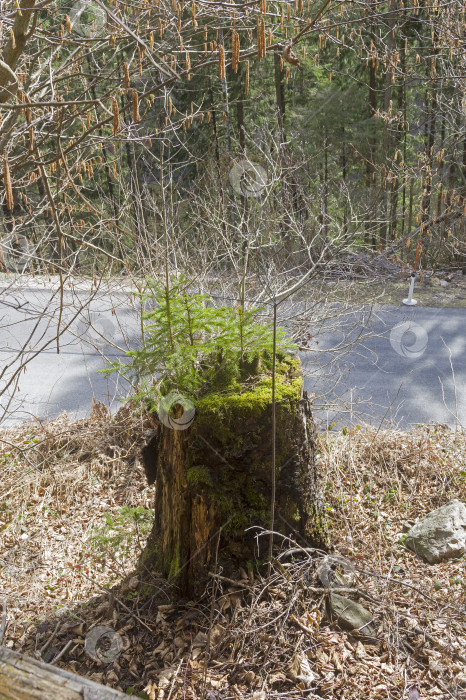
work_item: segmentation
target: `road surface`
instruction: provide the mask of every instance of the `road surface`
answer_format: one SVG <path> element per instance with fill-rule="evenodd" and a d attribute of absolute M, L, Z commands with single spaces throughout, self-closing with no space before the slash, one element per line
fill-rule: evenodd
<path fill-rule="evenodd" d="M 403 428 L 419 423 L 466 424 L 466 309 L 407 307 L 379 307 L 365 330 L 365 337 L 352 344 L 358 331 L 357 326 L 348 334 L 343 326 L 337 331 L 310 328 L 309 349 L 301 353 L 305 374 L 305 389 L 315 395 L 315 413 L 323 429 L 352 424 L 393 425 Z M 59 296 L 48 287 L 29 284 L 0 289 L 0 363 L 4 372 L 0 382 L 0 417 L 2 426 L 12 425 L 31 418 L 50 419 L 65 411 L 74 419 L 88 415 L 93 399 L 103 401 L 114 410 L 128 391 L 128 384 L 114 375 L 109 379 L 97 371 L 105 366 L 105 357 L 110 360 L 123 357 L 126 349 L 137 346 L 140 339 L 140 326 L 136 303 L 129 294 L 115 289 L 98 289 L 88 309 L 77 315 L 77 310 L 88 298 L 89 288 L 65 290 L 61 327 L 70 326 L 60 338 L 57 352 L 56 329 L 59 317 Z M 5 389 L 19 362 L 30 358 L 14 392 L 14 382 Z M 36 351 L 43 346 L 43 350 L 35 356 Z M 20 352 L 26 344 L 27 352 Z"/>
<path fill-rule="evenodd" d="M 309 379 L 306 388 L 317 393 L 315 405 L 323 405 L 322 397 L 326 397 L 328 406 L 318 413 L 322 427 L 365 423 L 406 428 L 419 423 L 435 423 L 466 426 L 466 309 L 406 307 L 380 307 L 373 322 L 373 333 L 368 339 L 350 347 L 344 357 L 337 351 L 330 351 L 339 344 L 338 335 L 332 334 L 320 339 L 319 346 L 331 352 L 323 352 L 319 359 L 321 370 L 319 379 Z M 317 360 L 313 352 L 304 354 L 303 365 L 312 368 Z"/>

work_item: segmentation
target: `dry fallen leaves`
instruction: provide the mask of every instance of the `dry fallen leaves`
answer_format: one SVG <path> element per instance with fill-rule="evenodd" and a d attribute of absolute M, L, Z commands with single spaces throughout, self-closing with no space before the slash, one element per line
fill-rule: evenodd
<path fill-rule="evenodd" d="M 1 433 L 0 456 L 4 463 L 1 502 L 8 505 L 0 511 L 1 589 L 9 604 L 4 644 L 31 654 L 47 645 L 53 659 L 71 640 L 71 646 L 56 664 L 126 691 L 131 688 L 157 700 L 235 697 L 265 699 L 270 693 L 285 698 L 306 692 L 306 697 L 394 699 L 460 696 L 466 689 L 464 595 L 466 575 L 464 561 L 452 561 L 430 567 L 399 543 L 404 531 L 420 516 L 455 497 L 466 500 L 465 436 L 438 426 L 405 432 L 364 429 L 320 438 L 319 468 L 328 486 L 325 497 L 334 552 L 330 558 L 315 554 L 288 556 L 284 549 L 269 581 L 259 576 L 249 582 L 243 570 L 236 573 L 237 586 L 219 579 L 215 613 L 209 630 L 213 580 L 204 600 L 188 604 L 176 600 L 168 586 L 158 579 L 142 581 L 154 590 L 153 598 L 140 599 L 137 578 L 131 574 L 140 549 L 136 540 L 125 557 L 95 561 L 87 543 L 103 512 L 116 515 L 123 504 L 151 506 L 153 490 L 147 487 L 138 458 L 141 443 L 151 424 L 124 411 L 114 420 L 99 406 L 89 420 L 74 423 L 63 417 L 49 424 L 29 426 Z M 351 586 L 347 595 L 369 609 L 377 623 L 377 638 L 368 640 L 340 629 L 326 617 L 326 589 L 322 582 L 323 571 L 327 585 Z M 85 636 L 91 625 L 110 624 L 125 640 L 120 658 L 105 668 L 83 654 Z M 116 585 L 111 594 L 106 589 L 109 583 Z"/>

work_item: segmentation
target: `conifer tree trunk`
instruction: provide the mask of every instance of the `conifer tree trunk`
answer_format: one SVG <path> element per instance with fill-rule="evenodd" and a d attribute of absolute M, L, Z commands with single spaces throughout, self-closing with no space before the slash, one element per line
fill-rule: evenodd
<path fill-rule="evenodd" d="M 369 150 L 369 154 L 366 164 L 366 183 L 368 195 L 367 210 L 367 218 L 365 232 L 365 243 L 369 244 L 370 238 L 373 249 L 376 249 L 376 242 L 373 219 L 373 213 L 374 209 L 378 208 L 378 203 L 373 194 L 375 190 L 376 160 L 376 152 L 377 140 L 375 132 L 375 116 L 377 108 L 377 81 L 376 77 L 377 63 L 377 59 L 375 53 L 375 42 L 374 23 L 371 19 L 370 30 L 371 47 L 374 53 L 369 61 L 369 92 L 368 96 L 369 130 L 368 140 Z M 371 207 L 368 206 L 371 199 Z"/>
<path fill-rule="evenodd" d="M 389 220 L 389 174 L 391 170 L 390 154 L 391 138 L 391 130 L 390 121 L 392 97 L 394 78 L 393 56 L 395 48 L 395 35 L 394 30 L 395 22 L 393 14 L 390 13 L 387 20 L 389 29 L 387 41 L 388 63 L 386 70 L 384 97 L 384 104 L 385 118 L 383 142 L 383 156 L 385 160 L 382 171 L 382 217 L 379 237 L 381 250 L 385 249 L 387 242 L 387 231 Z M 393 10 L 393 0 L 389 0 L 388 7 L 389 13 Z"/>

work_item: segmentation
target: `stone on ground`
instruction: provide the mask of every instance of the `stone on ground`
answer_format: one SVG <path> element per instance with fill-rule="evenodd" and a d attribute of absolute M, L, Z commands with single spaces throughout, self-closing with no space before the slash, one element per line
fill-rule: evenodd
<path fill-rule="evenodd" d="M 347 598 L 335 593 L 330 593 L 330 606 L 331 612 L 341 627 L 352 630 L 359 630 L 361 627 L 361 633 L 368 636 L 375 636 L 375 629 L 372 624 L 374 615 L 361 605 Z"/>
<path fill-rule="evenodd" d="M 433 564 L 460 556 L 466 551 L 466 506 L 460 501 L 456 499 L 430 513 L 412 527 L 407 534 L 405 541 L 405 545 L 429 563 Z"/>

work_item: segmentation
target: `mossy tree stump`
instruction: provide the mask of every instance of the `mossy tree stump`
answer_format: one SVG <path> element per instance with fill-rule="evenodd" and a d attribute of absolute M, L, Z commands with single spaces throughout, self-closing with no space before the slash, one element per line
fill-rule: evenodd
<path fill-rule="evenodd" d="M 270 515 L 272 452 L 272 405 L 271 378 L 266 377 L 252 389 L 237 393 L 212 394 L 196 402 L 194 420 L 188 429 L 178 431 L 161 424 L 152 440 L 143 450 L 144 465 L 150 482 L 156 481 L 155 516 L 153 527 L 139 564 L 140 570 L 154 569 L 175 582 L 184 594 L 190 595 L 201 590 L 216 558 L 226 576 L 239 565 L 245 566 L 266 556 L 268 543 L 265 537 L 258 538 L 259 552 L 254 532 L 244 532 L 252 526 L 270 527 Z M 275 530 L 316 546 L 324 546 L 325 533 L 315 456 L 316 433 L 309 400 L 303 390 L 299 360 L 280 363 L 276 381 L 276 483 Z"/>

